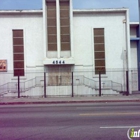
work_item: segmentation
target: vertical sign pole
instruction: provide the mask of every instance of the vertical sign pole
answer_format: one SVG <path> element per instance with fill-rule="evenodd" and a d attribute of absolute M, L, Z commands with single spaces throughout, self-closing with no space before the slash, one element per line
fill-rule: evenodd
<path fill-rule="evenodd" d="M 126 86 L 127 92 L 126 94 L 128 97 L 129 93 L 129 74 L 127 70 L 126 72 Z"/>
<path fill-rule="evenodd" d="M 72 74 L 72 97 L 74 97 L 73 88 L 73 71 Z"/>
<path fill-rule="evenodd" d="M 101 71 L 99 71 L 99 96 L 101 96 Z"/>
<path fill-rule="evenodd" d="M 20 76 L 18 74 L 18 98 L 20 98 Z"/>
<path fill-rule="evenodd" d="M 46 72 L 44 72 L 44 98 L 46 98 Z"/>
<path fill-rule="evenodd" d="M 137 35 L 139 39 L 137 45 L 138 43 L 137 47 L 137 51 L 138 61 L 138 89 L 140 92 L 140 54 L 139 56 L 140 50 L 140 0 L 138 0 L 138 6 L 139 16 L 139 20 L 138 33 Z"/>

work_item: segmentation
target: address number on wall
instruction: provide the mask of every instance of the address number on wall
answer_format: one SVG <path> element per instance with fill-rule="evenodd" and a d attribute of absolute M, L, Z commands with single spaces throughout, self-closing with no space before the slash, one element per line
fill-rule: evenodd
<path fill-rule="evenodd" d="M 63 60 L 55 60 L 51 63 L 54 64 L 65 64 L 65 61 Z"/>

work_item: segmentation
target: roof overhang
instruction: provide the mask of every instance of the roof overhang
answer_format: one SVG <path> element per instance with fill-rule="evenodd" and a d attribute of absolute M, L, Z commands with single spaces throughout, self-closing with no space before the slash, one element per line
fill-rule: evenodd
<path fill-rule="evenodd" d="M 44 12 L 41 10 L 0 10 L 0 15 L 13 15 L 16 14 L 14 15 L 21 14 L 41 14 Z"/>
<path fill-rule="evenodd" d="M 124 8 L 120 8 L 118 9 L 84 9 L 80 10 L 82 9 L 77 9 L 73 10 L 73 13 L 82 13 L 80 14 L 85 13 L 115 13 L 113 12 L 118 13 L 120 13 L 128 11 L 130 9 Z"/>

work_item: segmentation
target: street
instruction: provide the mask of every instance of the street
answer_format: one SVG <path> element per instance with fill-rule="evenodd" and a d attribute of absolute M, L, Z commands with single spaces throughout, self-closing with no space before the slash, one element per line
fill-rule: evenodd
<path fill-rule="evenodd" d="M 109 140 L 128 140 L 127 133 L 128 129 L 135 126 L 140 126 L 140 103 L 84 103 L 79 104 L 67 104 L 33 105 L 10 105 L 0 106 L 0 140 L 68 140 Z"/>

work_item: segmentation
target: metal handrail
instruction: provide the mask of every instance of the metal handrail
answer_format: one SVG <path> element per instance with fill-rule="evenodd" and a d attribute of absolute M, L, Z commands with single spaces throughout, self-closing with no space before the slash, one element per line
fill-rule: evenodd
<path fill-rule="evenodd" d="M 93 89 L 97 88 L 96 87 L 96 83 L 95 85 L 96 81 L 95 80 L 88 78 L 84 76 L 84 85 L 89 87 Z M 88 81 L 88 85 L 85 81 L 86 78 Z"/>
<path fill-rule="evenodd" d="M 6 93 L 6 92 L 10 92 L 10 91 L 16 92 L 17 94 L 18 91 L 16 86 L 18 83 L 17 82 L 9 82 L 2 85 L 0 85 L 0 94 Z M 29 79 L 30 80 L 24 81 L 24 82 L 20 82 L 23 86 L 20 89 L 21 92 L 24 92 L 30 90 L 32 88 L 36 86 L 36 82 L 34 82 L 35 85 L 33 85 L 26 87 L 26 84 L 27 82 L 35 80 L 36 77 L 35 78 Z M 15 84 L 15 89 L 13 85 L 12 88 L 9 87 L 9 84 Z M 3 90 L 2 90 L 2 92 L 1 92 L 1 89 L 7 89 L 3 91 Z M 6 88 L 3 87 L 6 86 Z M 39 77 L 39 76 L 38 76 Z M 33 83 L 33 82 L 32 83 Z"/>
<path fill-rule="evenodd" d="M 20 91 L 23 92 L 27 91 L 37 86 L 41 86 L 41 82 L 39 81 L 44 80 L 44 77 L 42 76 L 38 76 L 36 77 L 23 82 L 19 82 L 21 83 L 21 86 Z M 98 90 L 98 84 L 95 84 L 100 81 L 96 81 L 92 79 L 86 77 L 82 75 L 78 76 L 74 76 L 75 78 L 75 82 L 78 78 L 78 83 L 74 83 L 74 85 L 81 85 L 85 84 L 84 85 L 89 87 L 90 88 Z M 122 91 L 122 84 L 117 82 L 111 81 L 113 80 L 109 80 L 107 81 L 102 81 L 102 88 L 103 90 L 107 89 L 111 89 L 118 92 L 121 91 Z M 17 82 L 8 82 L 8 83 L 1 85 L 0 86 L 0 94 L 7 93 L 5 92 L 10 92 L 12 91 L 16 93 L 18 91 L 17 88 Z M 62 85 L 71 85 L 71 81 L 70 81 L 66 83 L 62 81 Z M 55 85 L 57 84 L 55 83 L 53 84 Z M 48 77 L 49 76 L 45 77 L 48 78 Z M 54 83 L 50 83 L 52 84 Z M 44 86 L 43 84 L 42 86 Z"/>
<path fill-rule="evenodd" d="M 112 90 L 120 92 L 120 90 L 121 92 L 123 87 L 122 84 L 117 82 L 111 81 L 112 85 Z M 117 89 L 115 88 L 114 88 L 113 84 L 117 84 L 119 86 L 114 86 L 117 87 Z M 118 89 L 118 88 L 119 88 L 120 89 Z"/>
<path fill-rule="evenodd" d="M 9 83 L 4 84 L 0 86 L 0 91 L 1 93 L 0 94 L 2 94 L 10 91 L 14 89 L 15 91 L 15 88 L 12 88 L 14 87 L 9 85 L 12 84 L 10 83 L 15 84 L 16 87 L 16 82 L 7 82 Z"/>
<path fill-rule="evenodd" d="M 122 91 L 122 84 L 120 83 L 115 82 L 111 80 L 105 80 L 107 81 L 102 81 L 102 88 L 101 86 L 102 90 L 106 90 L 110 89 L 118 92 Z M 96 90 L 100 89 L 99 88 L 99 86 L 96 86 Z M 98 82 L 99 84 L 99 81 L 96 81 L 96 84 Z M 108 83 L 108 84 L 107 85 L 107 83 Z M 114 84 L 115 84 L 115 85 L 114 86 Z M 117 88 L 116 89 L 116 87 L 117 87 Z"/>

